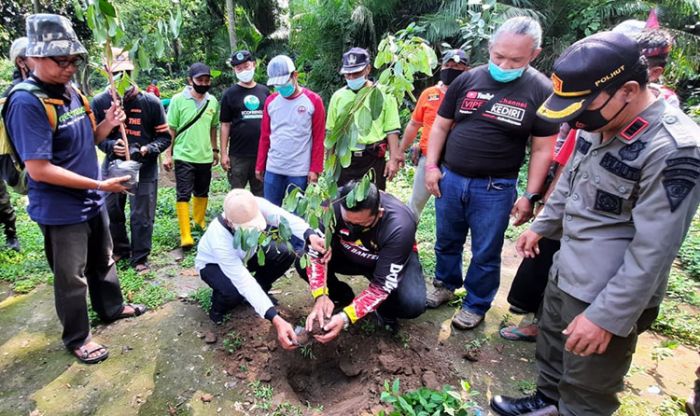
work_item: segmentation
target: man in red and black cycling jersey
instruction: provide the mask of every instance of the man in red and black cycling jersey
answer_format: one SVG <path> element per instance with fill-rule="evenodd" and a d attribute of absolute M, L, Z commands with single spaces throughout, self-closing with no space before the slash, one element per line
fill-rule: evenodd
<path fill-rule="evenodd" d="M 314 320 L 321 322 L 326 334 L 315 336 L 319 342 L 326 343 L 336 338 L 342 329 L 375 312 L 380 324 L 389 326 L 394 333 L 398 330 L 397 318 L 412 319 L 422 314 L 426 306 L 426 293 L 424 279 L 415 244 L 416 220 L 409 208 L 392 195 L 378 191 L 375 185 L 370 183 L 367 195 L 363 200 L 349 203 L 348 195 L 358 183 L 353 180 L 340 189 L 338 198 L 333 204 L 336 224 L 331 242 L 332 256 L 326 264 L 312 253 L 312 263 L 302 275 L 309 283 L 315 302 L 312 312 L 307 318 L 307 330 L 311 330 Z M 348 284 L 339 280 L 335 273 L 346 275 L 363 275 L 371 282 L 357 297 Z M 331 317 L 335 305 L 344 308 Z"/>

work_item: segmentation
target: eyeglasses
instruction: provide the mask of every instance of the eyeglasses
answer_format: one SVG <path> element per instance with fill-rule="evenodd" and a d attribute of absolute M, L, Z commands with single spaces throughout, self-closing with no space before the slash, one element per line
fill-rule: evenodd
<path fill-rule="evenodd" d="M 77 68 L 78 67 L 82 65 L 85 61 L 82 57 L 78 57 L 74 59 L 57 59 L 54 57 L 49 57 L 49 59 L 50 59 L 56 63 L 59 67 L 64 69 L 67 68 L 72 65 L 73 66 Z"/>

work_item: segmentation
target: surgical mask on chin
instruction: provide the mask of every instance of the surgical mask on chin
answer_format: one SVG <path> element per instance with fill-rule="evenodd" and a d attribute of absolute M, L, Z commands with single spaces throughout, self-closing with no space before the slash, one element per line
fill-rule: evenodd
<path fill-rule="evenodd" d="M 287 83 L 282 85 L 276 86 L 275 89 L 280 95 L 286 98 L 287 98 L 293 95 L 296 89 L 294 83 L 290 81 L 290 82 Z"/>
<path fill-rule="evenodd" d="M 253 81 L 252 80 L 254 76 L 254 71 L 255 70 L 251 69 L 250 70 L 246 70 L 238 72 L 235 73 L 238 80 L 244 83 L 249 83 L 247 82 Z"/>
<path fill-rule="evenodd" d="M 465 71 L 453 68 L 446 68 L 441 70 L 440 75 L 440 79 L 443 84 L 448 86 L 460 75 Z"/>
<path fill-rule="evenodd" d="M 628 104 L 627 102 L 610 120 L 603 117 L 601 113 L 613 97 L 615 93 L 612 93 L 608 99 L 604 103 L 601 107 L 595 110 L 585 110 L 582 112 L 575 118 L 567 122 L 573 129 L 581 129 L 590 132 L 597 131 L 612 121 L 625 109 Z"/>
<path fill-rule="evenodd" d="M 356 91 L 360 89 L 366 84 L 367 78 L 364 76 L 361 77 L 353 79 L 346 79 L 347 86 L 351 89 L 351 90 Z"/>
<path fill-rule="evenodd" d="M 515 80 L 521 77 L 527 67 L 527 64 L 521 68 L 511 69 L 503 69 L 501 68 L 490 60 L 489 61 L 488 67 L 490 75 L 493 79 L 499 82 L 504 83 L 510 82 Z"/>
<path fill-rule="evenodd" d="M 203 85 L 193 84 L 192 86 L 195 91 L 199 94 L 204 94 L 208 92 L 211 86 L 209 85 Z"/>

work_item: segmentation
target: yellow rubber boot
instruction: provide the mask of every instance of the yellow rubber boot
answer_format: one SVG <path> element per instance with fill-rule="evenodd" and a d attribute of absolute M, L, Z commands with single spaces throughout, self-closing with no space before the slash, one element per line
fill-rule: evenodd
<path fill-rule="evenodd" d="M 185 248 L 189 248 L 193 246 L 194 242 L 191 233 L 190 221 L 189 206 L 189 202 L 176 202 L 176 208 L 177 214 L 180 231 L 181 241 L 181 247 Z"/>
<path fill-rule="evenodd" d="M 195 224 L 199 225 L 200 228 L 204 229 L 206 226 L 206 221 L 205 219 L 208 202 L 208 197 L 198 197 L 194 196 L 193 199 L 193 219 Z"/>

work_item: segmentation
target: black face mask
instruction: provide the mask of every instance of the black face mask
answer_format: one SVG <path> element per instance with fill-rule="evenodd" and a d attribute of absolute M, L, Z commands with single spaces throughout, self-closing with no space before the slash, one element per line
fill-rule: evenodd
<path fill-rule="evenodd" d="M 375 227 L 379 219 L 379 214 L 378 212 L 374 215 L 378 215 L 377 216 L 370 226 L 368 226 L 345 222 L 346 227 L 349 233 L 348 239 L 352 240 L 356 240 L 360 238 L 364 234 L 372 230 L 373 227 Z"/>
<path fill-rule="evenodd" d="M 610 120 L 603 117 L 601 113 L 616 93 L 611 93 L 609 98 L 604 103 L 601 107 L 595 110 L 585 110 L 575 118 L 567 122 L 571 128 L 584 130 L 590 132 L 595 131 L 605 126 L 613 120 L 625 109 L 628 104 L 627 102 Z"/>
<path fill-rule="evenodd" d="M 440 79 L 444 85 L 449 85 L 460 75 L 465 71 L 463 71 L 458 69 L 450 68 L 446 68 L 441 70 L 440 75 Z"/>
<path fill-rule="evenodd" d="M 211 86 L 209 85 L 202 85 L 194 84 L 193 82 L 192 88 L 199 94 L 204 94 L 208 92 Z"/>

